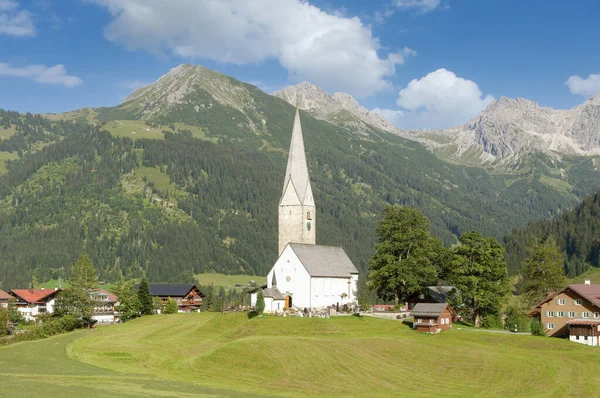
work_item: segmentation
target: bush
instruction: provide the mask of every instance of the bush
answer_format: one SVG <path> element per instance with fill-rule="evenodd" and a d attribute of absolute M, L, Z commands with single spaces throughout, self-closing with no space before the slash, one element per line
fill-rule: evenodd
<path fill-rule="evenodd" d="M 517 308 L 509 306 L 506 311 L 505 328 L 508 330 L 514 331 L 516 326 L 517 331 L 522 332 L 530 332 L 530 322 L 525 313 Z"/>
<path fill-rule="evenodd" d="M 260 289 L 257 294 L 257 297 L 255 309 L 258 314 L 262 314 L 264 311 L 265 307 L 265 303 L 263 294 L 262 289 Z"/>
<path fill-rule="evenodd" d="M 531 321 L 530 325 L 531 335 L 536 336 L 546 336 L 546 334 L 539 318 L 533 318 Z"/>
<path fill-rule="evenodd" d="M 248 319 L 251 319 L 259 315 L 257 311 L 251 311 L 247 313 L 247 315 Z"/>
<path fill-rule="evenodd" d="M 178 312 L 179 308 L 177 303 L 176 300 L 173 299 L 169 297 L 167 302 L 164 308 L 163 313 L 166 314 L 173 314 Z"/>
<path fill-rule="evenodd" d="M 485 316 L 482 323 L 482 327 L 488 329 L 502 329 L 503 327 L 502 321 L 500 319 L 497 315 L 489 315 Z"/>

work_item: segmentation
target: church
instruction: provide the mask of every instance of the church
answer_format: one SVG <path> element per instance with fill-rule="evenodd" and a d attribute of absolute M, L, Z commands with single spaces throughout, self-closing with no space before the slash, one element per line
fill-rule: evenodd
<path fill-rule="evenodd" d="M 341 247 L 316 245 L 316 205 L 313 198 L 305 152 L 299 110 L 296 109 L 288 160 L 282 194 L 279 202 L 278 221 L 278 251 L 279 257 L 267 277 L 267 285 L 263 289 L 266 313 L 276 313 L 292 307 L 300 310 L 307 309 L 321 309 L 331 306 L 355 303 L 358 283 L 358 270 Z M 256 292 L 252 296 L 252 306 L 256 303 Z"/>

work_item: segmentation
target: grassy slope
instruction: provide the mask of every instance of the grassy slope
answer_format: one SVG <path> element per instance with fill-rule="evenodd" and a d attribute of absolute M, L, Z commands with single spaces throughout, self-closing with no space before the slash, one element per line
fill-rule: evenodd
<path fill-rule="evenodd" d="M 170 380 L 163 387 L 180 393 L 191 388 L 190 383 L 202 388 L 215 388 L 281 396 L 317 395 L 322 396 L 381 396 L 420 395 L 431 386 L 449 396 L 584 396 L 596 393 L 600 377 L 600 352 L 564 340 L 455 330 L 433 336 L 418 334 L 399 322 L 370 318 L 346 317 L 323 319 L 261 317 L 247 320 L 244 314 L 220 314 L 205 313 L 147 317 L 126 324 L 100 328 L 86 333 L 74 334 L 36 343 L 28 343 L 0 349 L 0 373 L 25 374 L 41 373 L 37 386 L 41 389 L 56 388 L 57 381 L 44 375 L 57 374 L 63 383 L 77 389 L 95 388 L 91 378 L 100 375 L 111 385 L 123 384 L 137 392 L 143 380 L 161 384 L 160 379 Z M 30 388 L 10 377 L 6 379 L 15 393 Z M 64 354 L 65 346 L 74 340 L 69 357 Z M 50 361 L 54 367 L 43 366 L 44 361 Z"/>
<path fill-rule="evenodd" d="M 238 283 L 246 286 L 250 280 L 253 280 L 259 285 L 266 282 L 265 277 L 258 276 L 236 275 L 228 275 L 217 273 L 206 273 L 195 275 L 200 285 L 208 285 L 212 284 L 217 289 L 221 287 L 221 286 L 227 289 L 234 287 Z"/>
<path fill-rule="evenodd" d="M 18 157 L 17 153 L 3 152 L 0 151 L 0 175 L 1 175 L 7 172 L 5 162 L 8 160 L 12 160 L 17 158 Z"/>

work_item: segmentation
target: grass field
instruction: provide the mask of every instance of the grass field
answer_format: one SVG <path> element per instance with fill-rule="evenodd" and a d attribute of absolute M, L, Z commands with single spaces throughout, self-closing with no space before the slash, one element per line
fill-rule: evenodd
<path fill-rule="evenodd" d="M 206 273 L 202 274 L 197 274 L 196 278 L 201 285 L 208 285 L 212 284 L 217 289 L 221 287 L 221 286 L 227 289 L 235 287 L 238 283 L 246 286 L 250 280 L 254 280 L 258 285 L 266 283 L 266 277 L 258 276 L 236 275 L 226 275 L 218 273 Z"/>
<path fill-rule="evenodd" d="M 145 121 L 131 120 L 118 120 L 109 122 L 103 127 L 115 136 L 123 137 L 138 138 L 163 139 L 162 128 L 152 128 L 146 125 Z"/>
<path fill-rule="evenodd" d="M 591 267 L 591 269 L 586 272 L 585 273 L 574 278 L 570 280 L 570 283 L 584 283 L 585 280 L 588 279 L 590 280 L 592 284 L 600 284 L 600 268 L 595 267 Z"/>
<path fill-rule="evenodd" d="M 6 166 L 5 164 L 6 160 L 12 159 L 16 159 L 18 156 L 16 152 L 11 153 L 9 152 L 4 152 L 0 151 L 0 175 L 6 173 Z"/>
<path fill-rule="evenodd" d="M 13 396 L 42 392 L 46 395 L 77 396 L 178 396 L 205 395 L 340 396 L 433 396 L 542 397 L 595 396 L 600 382 L 600 351 L 559 339 L 461 330 L 453 330 L 434 336 L 419 334 L 400 322 L 373 318 L 340 317 L 328 319 L 267 317 L 248 319 L 244 313 L 228 314 L 202 313 L 152 316 L 122 324 L 69 334 L 38 342 L 22 343 L 0 349 L 0 374 L 3 380 L 0 395 L 7 390 Z"/>

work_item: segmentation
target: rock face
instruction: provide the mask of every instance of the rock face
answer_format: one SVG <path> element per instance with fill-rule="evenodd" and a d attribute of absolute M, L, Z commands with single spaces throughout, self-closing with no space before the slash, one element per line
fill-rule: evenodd
<path fill-rule="evenodd" d="M 300 109 L 307 111 L 319 118 L 337 124 L 341 124 L 361 130 L 366 129 L 370 126 L 389 132 L 396 134 L 400 134 L 400 131 L 379 114 L 370 111 L 360 105 L 351 95 L 344 93 L 335 93 L 331 96 L 317 86 L 308 82 L 303 82 L 296 85 L 290 86 L 272 94 L 294 105 L 298 105 Z"/>
<path fill-rule="evenodd" d="M 525 152 L 536 151 L 548 154 L 571 155 L 596 155 L 600 153 L 600 94 L 586 100 L 584 104 L 568 110 L 557 110 L 541 107 L 536 103 L 522 98 L 510 99 L 503 97 L 493 102 L 480 114 L 462 126 L 444 131 L 453 145 L 457 145 L 459 154 L 472 147 L 479 147 L 483 152 L 487 160 L 501 159 L 520 155 Z"/>

